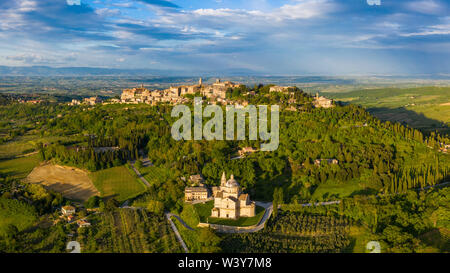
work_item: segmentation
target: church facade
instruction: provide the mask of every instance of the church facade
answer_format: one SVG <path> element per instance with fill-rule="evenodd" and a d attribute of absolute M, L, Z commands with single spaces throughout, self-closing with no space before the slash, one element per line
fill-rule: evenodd
<path fill-rule="evenodd" d="M 226 175 L 223 173 L 220 187 L 213 187 L 214 202 L 214 206 L 212 210 L 211 217 L 236 219 L 240 217 L 251 217 L 255 216 L 255 202 L 251 201 L 249 195 L 241 192 L 240 186 L 236 180 L 235 180 L 233 175 L 231 175 L 230 179 L 226 181 Z"/>

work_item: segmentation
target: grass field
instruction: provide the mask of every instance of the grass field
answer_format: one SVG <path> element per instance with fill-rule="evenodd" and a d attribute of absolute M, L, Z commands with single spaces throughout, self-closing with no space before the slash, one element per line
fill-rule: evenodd
<path fill-rule="evenodd" d="M 340 183 L 332 182 L 328 182 L 319 185 L 314 191 L 311 198 L 315 200 L 337 199 L 347 197 L 364 189 L 356 182 Z"/>
<path fill-rule="evenodd" d="M 148 167 L 143 167 L 138 169 L 141 174 L 142 174 L 149 183 L 157 186 L 166 181 L 170 179 L 174 179 L 178 176 L 171 170 L 163 167 L 150 166 Z"/>
<path fill-rule="evenodd" d="M 360 90 L 342 93 L 326 93 L 325 96 L 344 102 L 350 102 L 365 107 L 373 114 L 382 120 L 387 120 L 395 122 L 404 122 L 412 127 L 426 131 L 438 130 L 442 133 L 450 133 L 448 124 L 450 123 L 450 87 L 419 87 L 417 88 L 392 88 L 370 89 Z"/>
<path fill-rule="evenodd" d="M 199 240 L 199 238 L 198 229 L 192 230 L 187 229 L 187 228 L 180 223 L 175 217 L 171 217 L 171 219 L 177 228 L 190 253 L 197 253 L 201 252 L 198 240 Z"/>
<path fill-rule="evenodd" d="M 51 143 L 59 141 L 72 140 L 74 139 L 71 137 L 56 136 L 52 137 L 41 137 L 37 135 L 26 135 L 22 136 L 18 136 L 12 141 L 7 142 L 0 145 L 0 159 L 6 159 L 13 158 L 17 156 L 31 152 L 35 150 L 38 142 L 43 143 Z"/>
<path fill-rule="evenodd" d="M 113 197 L 120 201 L 124 201 L 130 198 L 132 198 L 146 191 L 146 189 L 142 182 L 133 174 L 131 173 L 130 169 L 125 166 L 119 166 L 111 168 L 94 172 L 90 174 L 90 176 L 95 186 L 100 192 L 103 197 Z"/>
<path fill-rule="evenodd" d="M 200 222 L 214 224 L 234 226 L 250 226 L 257 225 L 263 216 L 265 211 L 264 207 L 256 206 L 255 217 L 241 217 L 236 220 L 211 217 L 211 210 L 214 206 L 214 201 L 210 201 L 203 204 L 195 204 L 194 207 L 199 217 Z"/>
<path fill-rule="evenodd" d="M 0 236 L 5 232 L 5 228 L 9 225 L 14 225 L 19 232 L 31 226 L 37 219 L 37 215 L 32 206 L 20 201 L 12 199 L 4 198 L 0 197 Z"/>
<path fill-rule="evenodd" d="M 0 173 L 3 175 L 12 177 L 18 179 L 23 179 L 32 171 L 34 167 L 38 165 L 40 161 L 38 153 L 33 155 L 9 160 L 0 160 Z"/>

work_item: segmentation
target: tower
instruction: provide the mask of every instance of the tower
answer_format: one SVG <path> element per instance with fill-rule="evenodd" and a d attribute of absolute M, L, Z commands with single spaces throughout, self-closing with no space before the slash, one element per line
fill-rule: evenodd
<path fill-rule="evenodd" d="M 198 84 L 201 85 L 202 85 L 202 78 L 200 76 Z"/>
<path fill-rule="evenodd" d="M 226 177 L 225 172 L 223 172 L 221 180 L 221 186 L 225 186 L 225 185 L 227 181 L 226 182 Z"/>

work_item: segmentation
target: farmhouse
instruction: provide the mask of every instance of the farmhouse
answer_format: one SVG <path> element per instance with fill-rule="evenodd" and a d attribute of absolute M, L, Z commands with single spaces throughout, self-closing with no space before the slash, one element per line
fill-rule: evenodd
<path fill-rule="evenodd" d="M 220 218 L 229 218 L 236 219 L 240 217 L 251 217 L 255 216 L 255 202 L 251 201 L 248 194 L 243 194 L 240 189 L 240 185 L 238 183 L 234 178 L 233 173 L 228 181 L 226 179 L 225 172 L 224 172 L 221 179 L 221 187 L 213 187 L 214 203 L 214 207 L 210 216 Z"/>
<path fill-rule="evenodd" d="M 71 215 L 75 213 L 75 207 L 71 206 L 63 206 L 61 209 L 62 214 L 65 215 Z"/>

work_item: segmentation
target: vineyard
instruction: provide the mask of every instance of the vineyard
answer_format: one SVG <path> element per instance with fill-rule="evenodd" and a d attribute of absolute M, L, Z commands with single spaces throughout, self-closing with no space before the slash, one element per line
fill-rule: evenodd
<path fill-rule="evenodd" d="M 172 253 L 181 252 L 180 247 L 166 219 L 162 216 L 149 213 L 143 210 L 119 209 L 112 212 L 106 212 L 93 218 L 96 222 L 91 227 L 79 229 L 79 233 L 78 240 L 82 246 L 83 252 L 101 252 L 124 253 Z"/>
<path fill-rule="evenodd" d="M 270 219 L 266 227 L 263 231 L 255 233 L 224 235 L 221 246 L 224 252 L 233 252 L 256 253 L 260 252 L 267 253 L 328 253 L 343 252 L 350 245 L 351 241 L 348 234 L 350 226 L 350 222 L 347 218 L 321 215 L 306 214 L 287 212 L 280 212 L 275 219 Z"/>

